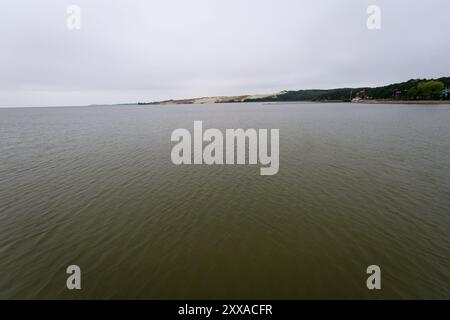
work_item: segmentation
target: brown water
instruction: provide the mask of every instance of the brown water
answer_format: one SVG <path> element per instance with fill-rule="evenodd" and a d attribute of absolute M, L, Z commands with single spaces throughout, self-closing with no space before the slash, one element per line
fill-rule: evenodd
<path fill-rule="evenodd" d="M 323 104 L 235 104 L 206 106 L 143 106 L 0 109 L 0 298 L 289 298 L 450 298 L 450 106 Z M 170 159 L 170 133 L 177 128 L 192 129 L 194 120 L 202 120 L 205 128 L 280 128 L 280 172 L 274 176 L 259 176 L 259 166 L 174 166 Z M 82 291 L 66 290 L 66 267 L 73 263 L 82 268 Z M 382 268 L 382 290 L 375 292 L 366 289 L 366 268 L 374 263 Z"/>

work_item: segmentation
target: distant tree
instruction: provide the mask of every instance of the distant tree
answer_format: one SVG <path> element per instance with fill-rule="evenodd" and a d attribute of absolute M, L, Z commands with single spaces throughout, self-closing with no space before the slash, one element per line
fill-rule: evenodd
<path fill-rule="evenodd" d="M 409 89 L 407 94 L 409 99 L 416 99 L 418 95 L 418 92 L 417 87 L 414 86 Z"/>
<path fill-rule="evenodd" d="M 421 97 L 423 99 L 437 99 L 441 98 L 442 94 L 442 92 L 444 89 L 444 85 L 442 82 L 433 80 L 431 81 L 426 81 L 422 82 L 417 85 L 417 95 Z"/>

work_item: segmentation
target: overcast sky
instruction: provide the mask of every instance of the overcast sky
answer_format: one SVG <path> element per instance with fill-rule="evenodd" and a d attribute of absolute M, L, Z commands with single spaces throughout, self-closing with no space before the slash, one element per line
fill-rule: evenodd
<path fill-rule="evenodd" d="M 27 106 L 104 104 L 206 96 L 269 93 L 287 89 L 326 88 L 356 86 L 374 86 L 416 78 L 450 76 L 450 0 L 175 0 L 78 0 L 66 1 L 44 0 L 2 0 L 0 4 L 0 106 Z M 374 4 L 381 8 L 381 30 L 369 30 L 366 25 L 368 6 Z M 67 7 L 73 4 L 81 8 L 81 30 L 70 30 L 67 26 Z"/>

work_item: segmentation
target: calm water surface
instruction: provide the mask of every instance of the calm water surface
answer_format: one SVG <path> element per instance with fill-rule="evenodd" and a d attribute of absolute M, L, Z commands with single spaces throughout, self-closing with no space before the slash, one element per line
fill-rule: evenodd
<path fill-rule="evenodd" d="M 144 106 L 0 109 L 0 298 L 254 298 L 450 298 L 450 106 L 323 104 L 235 104 L 206 106 Z M 205 128 L 280 128 L 280 171 L 277 176 L 261 177 L 257 166 L 174 166 L 170 159 L 170 133 L 177 128 L 193 129 L 193 120 L 202 120 Z M 82 291 L 74 292 L 65 289 L 66 267 L 75 263 L 82 268 Z M 382 291 L 371 292 L 366 289 L 366 267 L 373 264 L 382 267 Z"/>

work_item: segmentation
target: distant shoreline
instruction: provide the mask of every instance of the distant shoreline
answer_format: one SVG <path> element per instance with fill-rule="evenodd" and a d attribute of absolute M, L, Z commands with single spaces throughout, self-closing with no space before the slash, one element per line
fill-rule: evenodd
<path fill-rule="evenodd" d="M 438 105 L 445 105 L 450 104 L 450 100 L 361 100 L 357 102 L 345 101 L 290 101 L 268 102 L 264 103 L 271 104 L 325 104 L 336 103 L 357 104 L 392 104 L 425 105 L 431 105 L 429 104 Z M 252 102 L 243 102 L 246 103 L 254 103 Z M 259 102 L 254 102 L 257 103 Z"/>
<path fill-rule="evenodd" d="M 341 88 L 333 89 L 312 89 L 288 91 L 284 90 L 276 93 L 249 95 L 227 96 L 218 96 L 184 99 L 174 99 L 151 102 L 139 102 L 140 105 L 188 104 L 240 103 L 255 102 L 260 102 L 264 103 L 273 102 L 301 102 L 336 103 L 345 102 L 379 104 L 449 104 L 450 86 L 450 77 L 443 77 L 436 79 L 411 79 L 405 82 L 392 84 L 379 87 Z"/>
<path fill-rule="evenodd" d="M 347 101 L 331 100 L 326 101 L 267 101 L 235 102 L 212 102 L 208 103 L 202 102 L 203 103 L 189 102 L 174 101 L 172 102 L 166 101 L 159 103 L 141 103 L 136 105 L 146 106 L 150 106 L 179 105 L 203 105 L 226 104 L 250 104 L 254 103 L 267 104 L 274 104 L 272 105 L 280 104 L 334 104 L 373 104 L 386 105 L 390 104 L 403 105 L 450 105 L 450 100 L 362 100 L 355 102 Z"/>
<path fill-rule="evenodd" d="M 431 104 L 435 105 L 444 104 L 450 104 L 450 100 L 361 100 L 357 102 L 353 102 L 351 103 L 360 104 L 403 104 L 416 105 L 418 104 L 423 105 L 427 105 Z"/>

